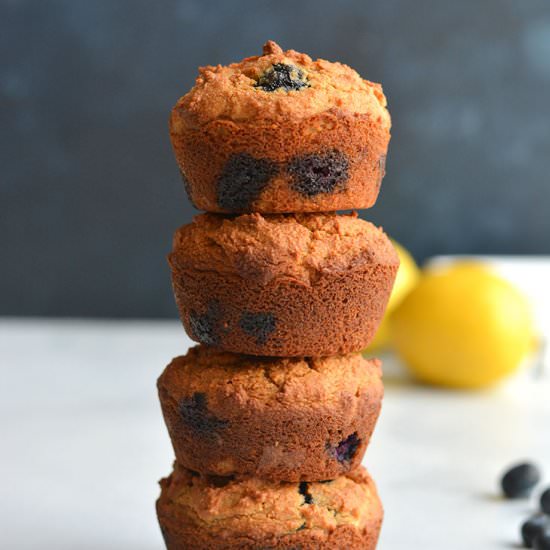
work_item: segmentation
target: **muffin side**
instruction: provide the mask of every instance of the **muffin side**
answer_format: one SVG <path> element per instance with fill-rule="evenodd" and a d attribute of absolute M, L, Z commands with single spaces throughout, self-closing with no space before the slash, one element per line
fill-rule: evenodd
<path fill-rule="evenodd" d="M 162 492 L 157 504 L 157 512 L 168 550 L 191 548 L 201 550 L 221 547 L 231 549 L 283 548 L 322 549 L 350 548 L 375 549 L 383 514 L 382 508 L 374 483 L 362 467 L 353 473 L 325 483 L 274 484 L 256 479 L 243 480 L 202 476 L 177 466 L 171 476 L 161 481 Z"/>
<path fill-rule="evenodd" d="M 365 359 L 359 354 L 326 358 L 269 358 L 235 355 L 204 346 L 198 346 L 191 349 L 186 356 L 175 358 L 159 378 L 158 387 L 162 409 L 178 462 L 182 466 L 204 474 L 226 476 L 232 475 L 251 476 L 277 481 L 319 481 L 334 478 L 353 470 L 360 465 L 379 415 L 383 394 L 380 361 Z"/>
<path fill-rule="evenodd" d="M 389 240 L 381 230 L 353 215 L 322 214 L 270 215 L 251 214 L 230 218 L 209 214 L 198 215 L 192 224 L 183 227 L 175 234 L 173 252 L 169 255 L 174 293 L 182 321 L 191 339 L 232 352 L 256 355 L 285 356 L 323 356 L 343 354 L 364 349 L 372 339 L 384 312 L 398 267 L 399 259 Z"/>
<path fill-rule="evenodd" d="M 227 66 L 203 67 L 191 91 L 181 98 L 172 111 L 170 129 L 172 145 L 191 200 L 200 209 L 213 212 L 311 212 L 371 207 L 376 200 L 384 173 L 391 123 L 381 86 L 363 79 L 352 69 L 340 63 L 316 60 L 292 50 L 285 52 L 272 41 L 264 45 L 264 55 L 249 58 Z M 302 86 L 289 88 L 284 78 L 278 82 L 286 85 L 268 90 L 259 83 L 279 65 L 288 69 L 290 73 L 300 73 Z"/>

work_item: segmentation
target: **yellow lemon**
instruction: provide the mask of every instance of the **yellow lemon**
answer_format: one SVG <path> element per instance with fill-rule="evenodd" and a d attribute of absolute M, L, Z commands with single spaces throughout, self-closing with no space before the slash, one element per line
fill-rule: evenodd
<path fill-rule="evenodd" d="M 392 314 L 392 335 L 396 349 L 412 373 L 421 381 L 432 384 L 458 388 L 477 388 L 489 385 L 512 373 L 532 349 L 535 337 L 531 310 L 525 297 L 511 284 L 482 264 L 471 262 L 459 262 L 446 267 L 431 269 L 424 274 L 417 285 Z"/>
<path fill-rule="evenodd" d="M 376 352 L 388 347 L 391 342 L 391 333 L 389 316 L 394 309 L 399 305 L 416 284 L 420 276 L 420 271 L 412 255 L 402 246 L 392 239 L 392 242 L 398 254 L 400 260 L 400 264 L 386 311 L 374 339 L 365 351 L 372 352 Z"/>

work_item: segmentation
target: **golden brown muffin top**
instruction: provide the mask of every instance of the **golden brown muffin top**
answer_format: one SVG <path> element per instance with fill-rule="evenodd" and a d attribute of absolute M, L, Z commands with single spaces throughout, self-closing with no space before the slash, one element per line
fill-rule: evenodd
<path fill-rule="evenodd" d="M 383 231 L 372 224 L 359 218 L 356 213 L 341 215 L 331 213 L 309 214 L 285 214 L 263 215 L 256 213 L 232 217 L 208 213 L 196 216 L 191 224 L 181 227 L 174 235 L 172 252 L 169 257 L 170 264 L 177 270 L 215 271 L 229 275 L 237 275 L 245 279 L 264 284 L 276 279 L 290 280 L 308 286 L 322 275 L 357 271 L 373 265 L 399 265 L 398 257 L 390 241 Z"/>
<path fill-rule="evenodd" d="M 175 398 L 199 393 L 208 395 L 209 404 L 215 407 L 230 402 L 237 402 L 240 407 L 249 407 L 254 409 L 300 407 L 310 408 L 314 404 L 322 403 L 327 406 L 340 405 L 342 401 L 365 392 L 383 395 L 381 363 L 375 359 L 367 360 L 359 353 L 321 358 L 275 358 L 244 356 L 225 352 L 206 346 L 197 346 L 190 349 L 187 355 L 175 358 L 159 378 L 159 385 Z"/>
<path fill-rule="evenodd" d="M 186 122 L 202 125 L 217 119 L 231 120 L 237 122 L 289 119 L 295 120 L 309 117 L 331 110 L 359 114 L 370 114 L 373 120 L 389 128 L 391 124 L 390 116 L 386 108 L 386 99 L 380 85 L 361 78 L 358 73 L 346 65 L 321 59 L 312 60 L 308 55 L 291 50 L 284 51 L 274 41 L 269 41 L 263 46 L 263 55 L 246 58 L 242 61 L 225 66 L 208 66 L 200 68 L 194 87 L 178 101 L 174 109 L 186 113 Z"/>
<path fill-rule="evenodd" d="M 164 497 L 172 501 L 174 514 L 178 520 L 195 525 L 214 534 L 226 532 L 241 534 L 253 532 L 259 535 L 280 535 L 289 534 L 303 528 L 327 532 L 341 526 L 348 525 L 361 529 L 371 520 L 381 515 L 381 507 L 374 484 L 363 467 L 329 482 L 307 483 L 271 483 L 256 479 L 235 480 L 200 475 L 176 466 L 172 476 L 161 481 Z"/>

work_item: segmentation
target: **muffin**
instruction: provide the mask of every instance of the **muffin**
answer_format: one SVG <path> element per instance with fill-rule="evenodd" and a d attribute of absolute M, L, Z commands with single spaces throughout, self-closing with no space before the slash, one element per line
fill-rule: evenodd
<path fill-rule="evenodd" d="M 168 550 L 206 550 L 223 549 L 255 550 L 298 549 L 302 550 L 345 549 L 373 550 L 376 546 L 383 516 L 383 511 L 374 483 L 363 468 L 331 481 L 319 483 L 272 483 L 253 478 L 243 480 L 204 476 L 176 465 L 174 472 L 161 482 L 161 495 L 157 502 L 157 515 Z"/>
<path fill-rule="evenodd" d="M 382 230 L 354 215 L 338 215 L 333 213 L 313 214 L 263 215 L 255 213 L 234 217 L 206 214 L 196 216 L 191 224 L 185 225 L 176 232 L 169 260 L 175 297 L 183 323 L 190 337 L 199 342 L 237 353 L 272 356 L 328 356 L 358 351 L 366 347 L 373 337 L 383 315 L 399 264 L 398 257 L 390 241 Z"/>
<path fill-rule="evenodd" d="M 214 212 L 235 213 L 255 212 L 266 213 L 308 212 L 368 208 L 375 203 L 384 173 L 391 122 L 381 86 L 361 78 L 357 72 L 344 64 L 312 59 L 306 55 L 292 50 L 284 51 L 270 40 L 264 47 L 262 56 L 249 57 L 236 64 L 202 67 L 194 87 L 173 107 L 170 123 L 171 141 L 190 199 L 198 209 Z"/>
<path fill-rule="evenodd" d="M 364 359 L 360 354 L 322 358 L 264 358 L 232 354 L 204 346 L 191 348 L 186 356 L 175 358 L 158 380 L 159 398 L 178 463 L 187 468 L 205 474 L 224 476 L 255 476 L 276 481 L 318 481 L 335 478 L 359 466 L 377 421 L 383 395 L 380 361 Z"/>

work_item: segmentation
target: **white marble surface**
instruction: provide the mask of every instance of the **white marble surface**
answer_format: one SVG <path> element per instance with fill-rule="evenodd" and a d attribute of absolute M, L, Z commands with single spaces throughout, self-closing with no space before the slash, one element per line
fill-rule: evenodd
<path fill-rule="evenodd" d="M 177 322 L 20 321 L 0 319 L 0 470 L 2 477 L 0 493 L 0 548 L 11 550 L 150 550 L 163 548 L 154 512 L 158 478 L 170 470 L 172 453 L 157 401 L 155 379 L 169 359 L 185 351 L 190 343 Z M 449 550 L 513 548 L 517 540 L 517 526 L 534 503 L 503 501 L 497 497 L 497 479 L 502 468 L 515 460 L 530 456 L 542 463 L 550 476 L 550 386 L 548 380 L 534 380 L 530 372 L 491 392 L 466 394 L 432 390 L 408 384 L 400 376 L 396 360 L 386 359 L 386 397 L 381 418 L 366 461 L 378 485 L 387 511 L 380 550 Z"/>

